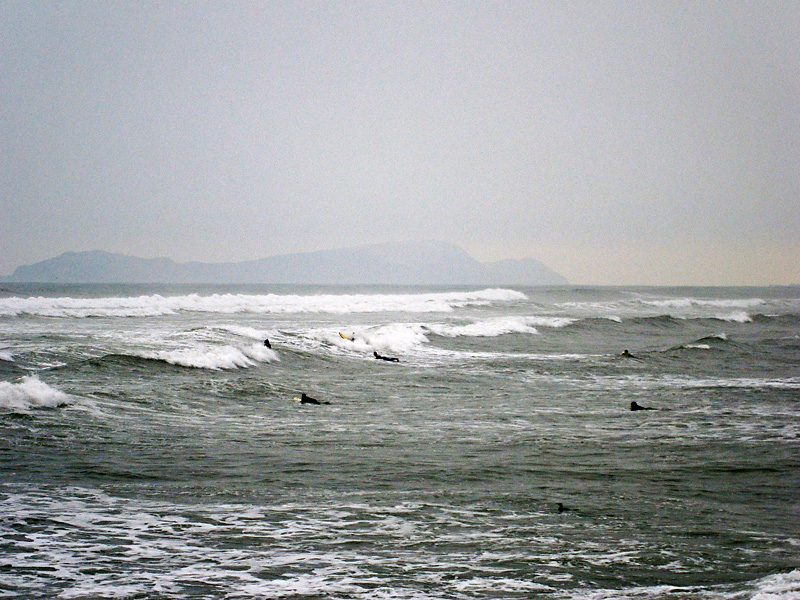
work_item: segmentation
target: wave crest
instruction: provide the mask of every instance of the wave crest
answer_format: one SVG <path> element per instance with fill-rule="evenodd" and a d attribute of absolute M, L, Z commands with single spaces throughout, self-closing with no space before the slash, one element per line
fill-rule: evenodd
<path fill-rule="evenodd" d="M 324 313 L 344 314 L 351 313 L 400 312 L 424 313 L 431 312 L 451 312 L 457 308 L 473 305 L 486 305 L 496 302 L 508 302 L 528 299 L 525 294 L 514 290 L 491 288 L 477 291 L 410 294 L 354 294 L 280 295 L 215 294 L 207 296 L 193 294 L 170 297 L 155 295 L 124 298 L 120 297 L 102 298 L 50 298 L 46 297 L 8 298 L 0 300 L 0 316 L 15 316 L 24 315 L 73 318 L 104 317 L 150 317 L 174 314 L 180 312 L 198 312 L 228 314 L 244 313 L 255 314 Z"/>
<path fill-rule="evenodd" d="M 0 408 L 16 411 L 27 412 L 36 408 L 53 408 L 73 403 L 73 397 L 44 383 L 35 376 L 25 376 L 20 383 L 0 382 Z"/>
<path fill-rule="evenodd" d="M 261 362 L 275 362 L 279 360 L 277 354 L 272 350 L 260 345 L 254 345 L 242 348 L 227 345 L 213 348 L 191 348 L 145 352 L 138 355 L 142 358 L 161 361 L 177 366 L 193 368 L 216 370 L 230 370 L 251 367 Z"/>
<path fill-rule="evenodd" d="M 766 301 L 760 298 L 730 299 L 702 299 L 690 297 L 678 298 L 658 300 L 640 300 L 642 305 L 660 308 L 671 308 L 684 309 L 693 307 L 712 308 L 734 309 L 738 308 L 743 309 L 764 305 Z"/>
<path fill-rule="evenodd" d="M 495 337 L 515 333 L 524 333 L 534 335 L 539 333 L 535 326 L 543 327 L 560 328 L 576 323 L 577 319 L 558 317 L 546 317 L 530 316 L 528 317 L 502 317 L 482 320 L 463 325 L 435 324 L 427 325 L 426 328 L 433 333 L 445 337 Z"/>
<path fill-rule="evenodd" d="M 715 318 L 719 320 L 731 322 L 742 323 L 752 322 L 751 316 L 747 312 L 743 311 L 738 311 L 725 315 L 717 315 Z"/>

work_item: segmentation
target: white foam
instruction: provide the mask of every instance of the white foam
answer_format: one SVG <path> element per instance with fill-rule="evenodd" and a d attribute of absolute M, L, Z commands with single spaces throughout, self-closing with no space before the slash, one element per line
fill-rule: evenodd
<path fill-rule="evenodd" d="M 593 379 L 588 383 L 593 386 L 599 384 L 606 388 L 619 389 L 635 388 L 648 390 L 665 388 L 672 389 L 723 388 L 766 389 L 800 389 L 800 377 L 776 378 L 694 378 L 678 375 L 670 375 L 666 374 L 658 376 L 638 375 L 610 376 L 601 376 Z M 565 378 L 564 382 L 572 380 Z"/>
<path fill-rule="evenodd" d="M 579 319 L 560 317 L 552 317 L 533 316 L 529 317 L 524 317 L 527 323 L 543 327 L 560 328 L 568 326 L 578 321 Z M 612 321 L 616 318 L 610 317 Z"/>
<path fill-rule="evenodd" d="M 356 345 L 361 339 L 370 349 L 389 350 L 397 352 L 406 352 L 427 343 L 428 339 L 424 333 L 424 327 L 420 324 L 394 323 L 362 331 L 356 336 Z"/>
<path fill-rule="evenodd" d="M 263 344 L 253 344 L 255 345 L 245 346 L 240 350 L 248 356 L 248 357 L 256 361 L 264 363 L 271 363 L 280 361 L 280 359 L 275 351 L 270 348 L 265 347 Z"/>
<path fill-rule="evenodd" d="M 446 337 L 494 337 L 514 333 L 524 333 L 535 335 L 539 333 L 535 326 L 557 328 L 563 327 L 575 323 L 576 319 L 558 317 L 512 316 L 487 319 L 463 325 L 437 324 L 432 324 L 425 326 L 433 333 Z"/>
<path fill-rule="evenodd" d="M 493 337 L 513 333 L 539 334 L 538 330 L 532 324 L 554 328 L 565 327 L 577 320 L 558 317 L 506 317 L 481 320 L 462 325 L 442 323 L 394 323 L 378 326 L 345 327 L 340 330 L 354 340 L 345 339 L 340 336 L 339 330 L 327 329 L 308 332 L 306 337 L 341 349 L 363 353 L 375 350 L 385 350 L 397 352 L 409 352 L 429 344 L 428 333 L 452 338 L 461 337 Z"/>
<path fill-rule="evenodd" d="M 797 600 L 800 596 L 800 570 L 795 570 L 788 573 L 773 575 L 745 584 L 746 590 L 736 589 L 729 589 L 733 586 L 687 587 L 680 587 L 665 585 L 634 587 L 610 590 L 606 589 L 576 592 L 567 597 L 576 600 L 647 600 L 678 597 L 685 598 L 706 598 L 710 600 L 738 600 L 745 598 L 752 600 Z"/>
<path fill-rule="evenodd" d="M 753 321 L 748 313 L 744 311 L 739 311 L 724 315 L 716 315 L 717 319 L 731 322 L 744 323 Z"/>
<path fill-rule="evenodd" d="M 0 360 L 1 360 L 8 362 L 14 362 L 14 359 L 12 353 L 8 350 L 9 349 L 4 348 L 0 349 Z"/>
<path fill-rule="evenodd" d="M 766 388 L 785 389 L 800 389 L 800 377 L 783 378 L 779 379 L 755 378 L 740 378 L 698 379 L 678 378 L 672 379 L 667 376 L 662 379 L 677 387 L 690 388 L 708 387 L 731 388 L 766 389 Z"/>
<path fill-rule="evenodd" d="M 310 340 L 317 343 L 306 348 L 313 351 L 318 348 L 319 343 L 348 352 L 370 355 L 375 350 L 398 352 L 409 352 L 420 347 L 428 342 L 422 325 L 413 323 L 392 323 L 382 326 L 370 326 L 348 327 L 341 329 L 319 329 L 306 332 L 300 339 Z M 352 337 L 352 340 L 341 338 L 340 331 Z"/>
<path fill-rule="evenodd" d="M 756 585 L 756 593 L 752 596 L 752 600 L 797 600 L 800 596 L 800 570 L 795 570 L 789 573 L 772 575 L 758 581 Z"/>
<path fill-rule="evenodd" d="M 491 590 L 496 593 L 498 591 L 516 594 L 528 592 L 537 592 L 552 591 L 553 587 L 538 583 L 521 579 L 478 577 L 460 582 L 454 584 L 454 588 L 460 592 L 483 592 L 486 590 Z"/>
<path fill-rule="evenodd" d="M 268 337 L 268 332 L 265 330 L 259 330 L 251 327 L 234 325 L 219 325 L 217 329 L 231 333 L 240 337 L 262 340 Z"/>
<path fill-rule="evenodd" d="M 104 583 L 98 583 L 91 581 L 79 583 L 69 590 L 62 592 L 59 596 L 66 599 L 76 598 L 78 599 L 90 597 L 99 598 L 117 598 L 121 599 L 139 596 L 147 590 L 146 586 L 138 585 L 124 585 L 111 581 Z"/>
<path fill-rule="evenodd" d="M 713 308 L 750 308 L 766 304 L 765 300 L 758 298 L 734 299 L 703 299 L 691 297 L 685 297 L 683 298 L 678 298 L 658 300 L 640 300 L 643 305 L 661 308 L 675 308 L 682 309 L 694 307 Z"/>
<path fill-rule="evenodd" d="M 0 382 L 0 408 L 25 412 L 37 408 L 51 408 L 69 404 L 74 400 L 70 395 L 49 386 L 34 376 L 27 376 L 19 383 Z"/>
<path fill-rule="evenodd" d="M 156 295 L 133 297 L 90 298 L 52 297 L 8 298 L 0 300 L 0 316 L 30 315 L 52 317 L 148 317 L 174 314 L 178 312 L 198 312 L 227 314 L 248 313 L 252 314 L 325 313 L 337 314 L 387 312 L 450 312 L 459 307 L 524 300 L 528 297 L 521 292 L 508 289 L 486 289 L 477 291 L 412 294 L 357 294 L 277 295 L 215 294 L 207 296 L 195 294 L 170 297 Z"/>
<path fill-rule="evenodd" d="M 636 297 L 624 300 L 619 299 L 599 301 L 559 302 L 554 305 L 557 309 L 566 311 L 570 314 L 586 317 L 610 318 L 614 320 L 641 317 L 669 316 L 676 319 L 703 319 L 714 318 L 733 321 L 751 317 L 754 311 L 773 316 L 788 314 L 796 315 L 800 307 L 800 298 L 772 298 L 768 300 L 756 297 L 743 298 L 681 297 L 676 298 L 636 295 Z"/>
<path fill-rule="evenodd" d="M 159 360 L 178 366 L 216 370 L 227 370 L 250 367 L 260 362 L 275 362 L 279 360 L 277 354 L 272 350 L 262 345 L 254 345 L 240 348 L 229 345 L 214 347 L 196 347 L 173 350 L 166 350 L 151 352 L 144 352 L 137 355 L 145 358 Z"/>
<path fill-rule="evenodd" d="M 147 596 L 183 597 L 187 588 L 202 596 L 275 598 L 304 596 L 400 599 L 551 595 L 582 600 L 696 598 L 711 600 L 791 600 L 800 590 L 799 570 L 734 584 L 681 586 L 659 585 L 606 589 L 569 582 L 576 577 L 563 569 L 566 561 L 607 565 L 600 572 L 620 566 L 641 570 L 641 559 L 652 552 L 649 544 L 638 542 L 627 549 L 614 538 L 607 543 L 590 538 L 573 545 L 572 536 L 559 534 L 567 525 L 560 520 L 555 530 L 543 523 L 546 513 L 510 512 L 429 502 L 411 502 L 390 506 L 366 501 L 265 504 L 172 503 L 110 496 L 104 491 L 68 487 L 35 489 L 7 484 L 3 489 L 6 523 L 33 523 L 22 537 L 12 527 L 0 527 L 0 538 L 30 570 L 37 569 L 37 579 L 10 576 L 11 591 L 34 598 L 43 586 L 61 584 L 60 598 Z M 515 563 L 540 565 L 535 578 L 509 566 Z M 420 553 L 419 547 L 444 548 L 432 553 Z M 525 531 L 524 539 L 506 533 Z"/>
<path fill-rule="evenodd" d="M 527 324 L 521 319 L 509 317 L 481 321 L 463 325 L 434 324 L 428 325 L 428 329 L 433 333 L 446 337 L 494 337 L 506 334 L 515 333 L 525 333 L 533 335 L 538 334 L 538 330 Z"/>

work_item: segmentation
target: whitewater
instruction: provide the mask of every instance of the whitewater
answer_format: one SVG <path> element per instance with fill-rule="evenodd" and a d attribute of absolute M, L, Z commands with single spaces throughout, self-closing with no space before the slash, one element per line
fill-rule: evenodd
<path fill-rule="evenodd" d="M 0 598 L 191 598 L 482 599 L 486 598 L 780 600 L 800 598 L 800 439 L 800 288 L 396 287 L 61 285 L 3 284 L 0 304 Z M 294 400 L 303 393 L 330 404 L 306 405 Z M 630 412 L 631 401 L 654 410 Z M 375 361 L 375 352 L 400 362 Z"/>

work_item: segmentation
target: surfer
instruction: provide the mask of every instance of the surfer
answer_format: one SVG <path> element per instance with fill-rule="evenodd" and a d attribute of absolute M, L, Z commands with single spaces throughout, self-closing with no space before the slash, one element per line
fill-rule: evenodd
<path fill-rule="evenodd" d="M 560 502 L 558 503 L 558 507 L 557 509 L 559 513 L 568 512 L 570 509 L 566 507 Z"/>
<path fill-rule="evenodd" d="M 637 359 L 638 361 L 638 357 L 635 356 L 628 351 L 630 350 L 625 349 L 621 354 L 622 357 L 629 358 Z"/>
<path fill-rule="evenodd" d="M 311 404 L 315 405 L 330 404 L 329 402 L 321 402 L 315 398 L 311 397 L 304 393 L 301 394 L 300 403 L 303 404 Z"/>
<path fill-rule="evenodd" d="M 265 339 L 264 342 L 264 346 L 270 349 L 271 349 L 271 344 L 269 340 L 270 339 Z"/>
<path fill-rule="evenodd" d="M 400 362 L 399 358 L 393 357 L 388 357 L 380 355 L 376 350 L 372 353 L 374 354 L 374 358 L 377 359 L 386 361 L 391 362 Z"/>
<path fill-rule="evenodd" d="M 652 410 L 656 410 L 655 408 L 649 407 L 643 407 L 639 405 L 636 401 L 632 401 L 630 405 L 630 411 L 641 411 Z"/>

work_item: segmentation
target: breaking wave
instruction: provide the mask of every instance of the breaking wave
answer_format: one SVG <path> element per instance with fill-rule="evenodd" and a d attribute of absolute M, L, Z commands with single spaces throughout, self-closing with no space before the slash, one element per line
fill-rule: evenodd
<path fill-rule="evenodd" d="M 731 322 L 744 323 L 751 322 L 752 320 L 751 316 L 747 312 L 743 311 L 738 311 L 725 315 L 717 315 L 715 318 L 719 320 Z"/>
<path fill-rule="evenodd" d="M 502 317 L 478 321 L 464 325 L 434 324 L 428 325 L 427 329 L 432 333 L 445 337 L 495 337 L 515 333 L 525 333 L 535 335 L 539 333 L 535 326 L 543 327 L 560 328 L 576 323 L 576 319 L 557 317 Z"/>
<path fill-rule="evenodd" d="M 726 314 L 719 314 L 704 316 L 685 316 L 664 314 L 641 317 L 634 317 L 631 321 L 663 327 L 678 325 L 690 321 L 702 321 L 706 320 L 715 321 L 722 321 L 734 323 L 747 323 L 752 321 L 752 317 L 746 311 L 738 311 Z"/>
<path fill-rule="evenodd" d="M 15 411 L 27 412 L 37 408 L 53 408 L 73 403 L 73 397 L 44 383 L 35 376 L 25 376 L 20 383 L 0 382 L 0 408 Z"/>
<path fill-rule="evenodd" d="M 726 348 L 729 344 L 727 335 L 723 333 L 717 333 L 698 339 L 693 342 L 674 346 L 671 350 L 691 349 L 710 350 L 715 349 L 720 350 Z"/>
<path fill-rule="evenodd" d="M 536 335 L 540 333 L 534 326 L 554 328 L 562 328 L 578 321 L 574 319 L 555 317 L 502 317 L 479 320 L 465 324 L 431 323 L 393 323 L 376 327 L 347 328 L 344 333 L 354 339 L 343 339 L 338 332 L 329 330 L 319 331 L 309 334 L 313 339 L 349 350 L 364 351 L 376 349 L 399 351 L 407 351 L 430 342 L 428 335 L 434 335 L 451 338 L 464 337 L 497 337 L 503 335 L 517 333 Z"/>
<path fill-rule="evenodd" d="M 137 355 L 141 358 L 160 361 L 177 366 L 202 369 L 219 370 L 228 370 L 252 367 L 259 363 L 267 363 L 280 361 L 277 355 L 273 350 L 260 345 L 241 348 L 227 345 L 213 348 L 190 348 L 149 352 L 143 352 Z"/>
<path fill-rule="evenodd" d="M 262 340 L 270 334 L 265 330 L 261 330 L 246 326 L 230 325 L 221 325 L 216 327 L 216 329 L 230 333 L 240 337 L 243 337 L 253 339 Z"/>
<path fill-rule="evenodd" d="M 766 301 L 760 298 L 732 299 L 702 299 L 690 297 L 679 298 L 656 300 L 639 300 L 642 305 L 668 309 L 683 309 L 695 307 L 733 309 L 738 308 L 743 309 L 765 305 Z"/>
<path fill-rule="evenodd" d="M 718 320 L 740 323 L 747 323 L 756 319 L 766 319 L 783 318 L 796 319 L 800 308 L 800 297 L 769 298 L 755 297 L 736 298 L 672 297 L 638 296 L 622 299 L 618 298 L 595 301 L 576 301 L 555 303 L 555 306 L 573 316 L 597 318 L 602 317 L 626 320 L 631 319 L 669 319 L 680 321 L 701 319 Z"/>
<path fill-rule="evenodd" d="M 183 312 L 274 314 L 301 313 L 333 313 L 338 314 L 357 313 L 394 312 L 425 313 L 430 312 L 451 312 L 458 307 L 524 300 L 528 298 L 524 293 L 508 289 L 485 289 L 476 291 L 411 294 L 356 294 L 278 295 L 216 294 L 205 296 L 194 294 L 170 297 L 155 295 L 134 297 L 96 298 L 47 297 L 9 298 L 0 300 L 0 316 L 17 316 L 21 315 L 80 318 L 97 317 L 153 317 Z"/>

